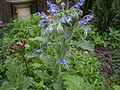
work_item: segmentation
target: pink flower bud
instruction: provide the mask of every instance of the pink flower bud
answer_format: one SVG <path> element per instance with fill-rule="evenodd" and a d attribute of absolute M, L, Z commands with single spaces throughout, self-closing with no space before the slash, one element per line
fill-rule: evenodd
<path fill-rule="evenodd" d="M 21 40 L 25 43 L 29 42 L 26 40 L 25 40 Z"/>
<path fill-rule="evenodd" d="M 10 49 L 12 49 L 12 46 L 10 45 L 7 47 Z"/>
<path fill-rule="evenodd" d="M 20 46 L 20 44 L 16 44 L 15 46 Z"/>
<path fill-rule="evenodd" d="M 21 48 L 25 49 L 26 47 L 23 45 L 21 45 Z"/>

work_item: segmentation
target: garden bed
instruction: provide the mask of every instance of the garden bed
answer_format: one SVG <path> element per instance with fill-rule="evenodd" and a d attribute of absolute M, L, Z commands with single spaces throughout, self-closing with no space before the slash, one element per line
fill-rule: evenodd
<path fill-rule="evenodd" d="M 84 15 L 82 10 L 80 8 L 84 4 L 83 0 L 79 0 L 79 2 L 74 5 L 70 7 L 69 2 L 66 3 L 62 2 L 60 3 L 61 0 L 57 0 L 60 4 L 58 6 L 50 1 L 47 1 L 48 6 L 51 7 L 46 11 L 49 13 L 39 12 L 34 14 L 25 20 L 21 19 L 16 19 L 11 22 L 13 23 L 8 23 L 6 27 L 2 30 L 5 36 L 1 39 L 2 43 L 0 47 L 1 65 L 0 68 L 0 90 L 13 90 L 11 89 L 19 90 L 119 90 L 120 86 L 118 71 L 115 65 L 119 66 L 119 62 L 113 62 L 116 58 L 112 55 L 116 53 L 112 50 L 119 50 L 119 42 L 120 38 L 118 30 L 112 27 L 107 28 L 101 25 L 102 24 L 95 20 L 97 19 L 101 20 L 94 10 L 95 15 L 92 14 Z M 101 28 L 105 28 L 105 31 L 100 31 Z M 98 23 L 101 27 L 97 27 Z M 118 54 L 119 56 L 119 51 Z"/>

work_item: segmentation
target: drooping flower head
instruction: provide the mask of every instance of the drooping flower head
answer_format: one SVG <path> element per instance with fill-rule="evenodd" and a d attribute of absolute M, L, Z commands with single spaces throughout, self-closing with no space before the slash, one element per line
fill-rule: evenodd
<path fill-rule="evenodd" d="M 86 27 L 84 27 L 84 34 L 86 38 L 87 36 L 87 35 L 91 30 L 90 26 L 86 25 Z"/>
<path fill-rule="evenodd" d="M 60 32 L 62 32 L 64 29 L 62 25 L 61 24 L 60 22 L 57 27 L 57 31 Z"/>
<path fill-rule="evenodd" d="M 83 5 L 83 0 L 79 0 L 79 3 L 75 4 L 74 6 L 76 10 L 79 10 L 81 8 L 79 7 Z"/>
<path fill-rule="evenodd" d="M 87 15 L 84 17 L 88 20 L 90 20 L 95 16 L 93 14 L 89 15 Z"/>
<path fill-rule="evenodd" d="M 61 3 L 62 10 L 64 10 L 65 6 L 65 4 L 66 3 L 62 2 Z"/>
<path fill-rule="evenodd" d="M 51 1 L 47 1 L 47 3 L 50 7 L 50 9 L 46 11 L 52 14 L 53 17 L 55 13 L 56 15 L 57 11 L 58 13 L 59 7 L 54 4 L 53 5 Z"/>
<path fill-rule="evenodd" d="M 80 4 L 83 5 L 83 0 L 79 0 Z"/>
<path fill-rule="evenodd" d="M 88 21 L 89 21 L 94 17 L 93 13 L 92 15 L 86 15 L 84 20 L 82 21 L 77 22 L 79 23 L 80 27 L 88 23 Z"/>
<path fill-rule="evenodd" d="M 89 20 L 85 19 L 82 21 L 78 22 L 80 26 L 80 27 L 88 23 L 88 21 Z"/>

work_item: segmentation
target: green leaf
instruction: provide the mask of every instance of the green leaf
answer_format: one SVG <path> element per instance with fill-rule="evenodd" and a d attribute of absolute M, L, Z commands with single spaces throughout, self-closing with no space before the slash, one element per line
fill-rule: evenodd
<path fill-rule="evenodd" d="M 76 75 L 65 75 L 64 77 L 63 75 L 63 79 L 66 81 L 64 81 L 64 85 L 67 86 L 66 89 L 67 90 L 94 90 L 94 86 L 86 82 L 85 81 L 83 78 Z"/>
<path fill-rule="evenodd" d="M 37 63 L 35 63 L 31 65 L 34 69 L 42 67 L 41 66 L 41 64 Z"/>
<path fill-rule="evenodd" d="M 27 59 L 31 59 L 37 57 L 37 55 L 35 54 L 26 54 Z"/>
<path fill-rule="evenodd" d="M 40 36 L 33 38 L 28 39 L 32 41 L 33 41 L 37 40 L 43 42 L 47 42 L 48 40 L 48 39 L 44 37 L 38 37 Z"/>
<path fill-rule="evenodd" d="M 4 64 L 3 66 L 2 64 L 0 67 L 0 72 L 3 72 L 5 68 Z"/>
<path fill-rule="evenodd" d="M 76 43 L 77 47 L 84 48 L 82 49 L 88 50 L 92 52 L 94 51 L 94 44 L 93 43 L 89 41 L 84 41 L 82 40 Z"/>
<path fill-rule="evenodd" d="M 39 82 L 33 82 L 34 85 L 37 90 L 44 90 L 42 89 L 47 90 L 47 86 L 45 85 L 41 82 L 37 83 Z"/>
<path fill-rule="evenodd" d="M 120 90 L 120 86 L 116 85 L 113 86 L 115 90 Z"/>
<path fill-rule="evenodd" d="M 23 69 L 21 65 L 16 65 L 18 64 L 14 61 L 16 60 L 12 60 L 10 57 L 8 61 L 5 65 L 7 69 L 6 73 L 5 73 L 7 77 L 7 80 L 3 82 L 2 87 L 1 86 L 0 90 L 18 90 L 19 89 L 24 90 L 28 90 L 29 86 L 31 86 L 32 80 L 32 78 L 24 76 L 24 74 Z"/>
<path fill-rule="evenodd" d="M 62 86 L 61 83 L 54 83 L 53 86 L 54 90 L 62 90 Z"/>
<path fill-rule="evenodd" d="M 33 72 L 40 78 L 43 79 L 50 79 L 50 77 L 48 73 L 46 72 L 44 72 L 40 70 L 37 70 Z"/>
<path fill-rule="evenodd" d="M 62 1 L 60 0 L 56 0 L 57 3 L 60 3 Z"/>
<path fill-rule="evenodd" d="M 10 82 L 4 81 L 4 83 L 3 83 L 1 88 L 0 86 L 0 90 L 14 90 L 18 89 L 14 87 Z"/>

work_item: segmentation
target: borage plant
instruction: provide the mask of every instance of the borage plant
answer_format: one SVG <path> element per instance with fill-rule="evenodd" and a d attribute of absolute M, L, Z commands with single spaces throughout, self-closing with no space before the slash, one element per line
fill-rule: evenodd
<path fill-rule="evenodd" d="M 41 28 L 41 36 L 29 39 L 32 41 L 39 41 L 42 43 L 42 47 L 40 43 L 40 48 L 35 48 L 34 50 L 37 55 L 41 61 L 42 64 L 38 65 L 39 64 L 35 64 L 39 66 L 38 68 L 36 67 L 34 72 L 37 76 L 37 77 L 41 79 L 41 81 L 34 84 L 37 88 L 39 82 L 40 84 L 39 88 L 46 88 L 44 85 L 44 84 L 50 88 L 55 88 L 53 89 L 58 90 L 57 88 L 62 89 L 62 76 L 65 72 L 70 70 L 69 64 L 71 61 L 70 57 L 69 56 L 75 52 L 80 47 L 86 49 L 90 51 L 93 51 L 92 46 L 91 48 L 90 43 L 85 40 L 86 37 L 89 31 L 91 30 L 89 26 L 87 25 L 90 20 L 95 16 L 93 15 L 87 15 L 82 18 L 83 14 L 82 10 L 80 8 L 83 4 L 84 2 L 81 0 L 76 4 L 69 9 L 65 9 L 65 3 L 63 2 L 62 1 L 61 6 L 57 6 L 56 4 L 53 4 L 49 1 L 47 1 L 48 6 L 49 4 L 50 9 L 46 11 L 50 14 L 48 15 L 43 12 L 38 12 L 38 13 L 42 19 L 39 21 L 39 25 Z M 78 35 L 77 38 L 79 39 L 74 39 L 75 36 Z M 85 32 L 82 34 L 83 30 Z M 37 43 L 39 42 L 35 42 Z M 40 67 L 42 68 L 39 68 Z"/>

